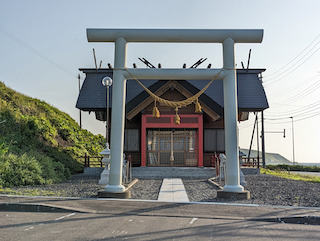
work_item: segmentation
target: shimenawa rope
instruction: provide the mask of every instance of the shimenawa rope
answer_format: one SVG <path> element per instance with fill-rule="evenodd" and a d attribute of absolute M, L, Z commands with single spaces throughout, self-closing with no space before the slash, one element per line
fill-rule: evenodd
<path fill-rule="evenodd" d="M 223 69 L 220 70 L 211 80 L 205 87 L 196 94 L 195 95 L 190 97 L 185 100 L 181 101 L 170 101 L 162 98 L 158 96 L 153 93 L 138 80 L 127 68 L 125 70 L 141 85 L 150 96 L 154 99 L 155 105 L 153 109 L 153 117 L 157 117 L 158 118 L 160 117 L 160 113 L 157 107 L 156 106 L 156 102 L 158 102 L 163 105 L 175 108 L 176 113 L 175 120 L 175 124 L 180 124 L 180 118 L 178 115 L 178 108 L 184 106 L 190 105 L 190 104 L 195 102 L 195 113 L 201 113 L 201 106 L 198 100 L 198 99 L 210 85 L 219 75 L 222 71 Z"/>

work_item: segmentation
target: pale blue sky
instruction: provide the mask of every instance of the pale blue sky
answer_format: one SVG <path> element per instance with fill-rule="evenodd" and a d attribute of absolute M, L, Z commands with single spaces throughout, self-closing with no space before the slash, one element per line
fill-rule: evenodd
<path fill-rule="evenodd" d="M 250 68 L 266 68 L 264 81 L 270 107 L 265 113 L 266 123 L 266 131 L 278 131 L 286 129 L 286 139 L 280 134 L 266 133 L 266 152 L 279 152 L 292 161 L 292 141 L 290 116 L 294 116 L 295 145 L 296 161 L 305 162 L 319 162 L 320 150 L 320 115 L 316 115 L 320 110 L 320 91 L 317 84 L 320 79 L 320 50 L 320 37 L 319 16 L 320 2 L 316 0 L 292 1 L 258 1 L 217 1 L 213 0 L 197 1 L 156 1 L 152 0 L 146 1 L 123 0 L 111 1 L 68 1 L 0 0 L 0 80 L 12 88 L 29 96 L 43 100 L 68 113 L 78 121 L 78 111 L 75 107 L 78 91 L 77 69 L 94 67 L 92 48 L 95 48 L 98 61 L 102 60 L 104 68 L 108 62 L 113 63 L 113 43 L 88 43 L 86 37 L 86 28 L 153 28 L 248 29 L 255 28 L 265 30 L 262 44 L 236 44 L 236 61 L 239 68 L 242 60 L 246 66 L 249 49 L 252 49 Z M 183 63 L 191 65 L 202 57 L 208 59 L 202 67 L 206 67 L 210 62 L 215 69 L 222 66 L 220 44 L 129 44 L 127 64 L 131 68 L 133 61 L 140 67 L 144 67 L 137 58 L 143 56 L 156 66 L 160 61 L 163 67 L 181 67 Z M 250 120 L 240 125 L 240 147 L 249 148 L 253 119 L 250 115 Z M 104 134 L 104 124 L 96 121 L 93 114 L 84 116 L 83 123 L 84 127 L 96 133 Z"/>

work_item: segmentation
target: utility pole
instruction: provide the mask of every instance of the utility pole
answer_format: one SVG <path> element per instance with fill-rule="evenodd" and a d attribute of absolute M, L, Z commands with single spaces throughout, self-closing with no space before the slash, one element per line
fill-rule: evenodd
<path fill-rule="evenodd" d="M 292 138 L 293 152 L 293 165 L 295 165 L 295 154 L 294 139 L 294 130 L 293 117 L 289 117 L 292 119 Z"/>
<path fill-rule="evenodd" d="M 262 162 L 263 168 L 266 168 L 265 155 L 265 142 L 264 127 L 264 113 L 262 110 L 261 114 L 262 124 L 261 136 L 262 152 Z"/>
<path fill-rule="evenodd" d="M 257 160 L 258 168 L 260 168 L 260 157 L 259 150 L 260 152 L 259 147 L 259 133 L 258 118 L 258 112 L 256 113 L 257 123 Z"/>
<path fill-rule="evenodd" d="M 81 113 L 81 109 L 79 110 L 79 114 L 80 122 L 79 120 L 80 129 L 82 129 L 82 120 Z M 79 95 L 80 93 L 81 88 L 80 81 L 80 74 L 78 74 L 78 78 L 79 88 Z"/>
<path fill-rule="evenodd" d="M 258 119 L 257 114 L 256 117 L 253 129 L 252 134 L 250 145 L 248 155 L 248 161 L 250 161 L 250 155 L 253 142 L 254 134 L 254 133 Z"/>

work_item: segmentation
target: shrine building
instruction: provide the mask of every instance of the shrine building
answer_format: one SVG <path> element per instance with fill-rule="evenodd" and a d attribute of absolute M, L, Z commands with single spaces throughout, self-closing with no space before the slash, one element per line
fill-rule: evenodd
<path fill-rule="evenodd" d="M 223 79 L 215 79 L 198 99 L 202 109 L 200 113 L 195 113 L 196 103 L 191 104 L 177 109 L 157 103 L 135 79 L 128 79 L 126 86 L 126 102 L 125 111 L 126 115 L 124 137 L 124 154 L 133 156 L 133 166 L 165 166 L 196 167 L 211 166 L 210 157 L 216 153 L 225 153 L 224 114 Z M 262 83 L 262 73 L 266 69 L 237 69 L 238 107 L 238 122 L 249 120 L 249 112 L 260 112 L 268 108 L 268 103 Z M 95 113 L 97 121 L 106 121 L 106 87 L 101 84 L 101 80 L 107 76 L 113 78 L 113 68 L 107 69 L 80 69 L 86 76 L 75 107 L 81 110 Z M 208 84 L 209 80 L 182 80 L 140 80 L 141 83 L 157 96 L 170 101 L 179 101 L 184 100 L 195 95 Z M 153 116 L 154 107 L 157 107 L 160 114 L 159 118 Z M 111 85 L 109 98 L 110 108 L 112 105 L 112 87 Z M 175 120 L 177 114 L 180 119 L 178 125 Z"/>

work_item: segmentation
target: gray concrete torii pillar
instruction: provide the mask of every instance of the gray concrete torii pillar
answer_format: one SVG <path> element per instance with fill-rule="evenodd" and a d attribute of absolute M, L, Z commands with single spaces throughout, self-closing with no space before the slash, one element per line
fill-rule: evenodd
<path fill-rule="evenodd" d="M 87 37 L 89 42 L 115 42 L 115 53 L 113 79 L 112 110 L 111 129 L 111 154 L 109 183 L 105 188 L 105 192 L 118 193 L 124 192 L 125 188 L 122 184 L 122 172 L 124 133 L 125 110 L 126 84 L 126 79 L 132 79 L 131 75 L 126 71 L 126 47 L 128 42 L 158 42 L 185 43 L 222 43 L 223 47 L 223 70 L 219 75 L 219 79 L 223 78 L 224 104 L 225 136 L 226 160 L 226 183 L 222 190 L 225 192 L 241 192 L 245 189 L 240 185 L 239 164 L 238 135 L 237 120 L 238 116 L 237 97 L 237 87 L 235 63 L 235 43 L 261 43 L 263 36 L 263 29 L 248 30 L 244 29 L 239 30 L 189 29 L 87 29 Z M 211 80 L 221 69 L 127 69 L 138 79 L 194 79 L 206 79 Z"/>

